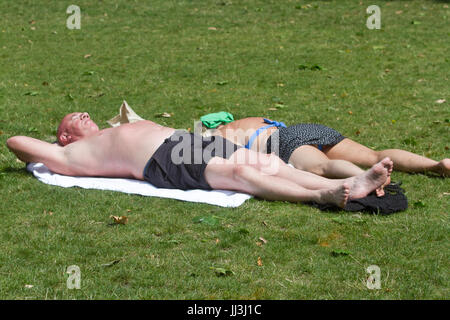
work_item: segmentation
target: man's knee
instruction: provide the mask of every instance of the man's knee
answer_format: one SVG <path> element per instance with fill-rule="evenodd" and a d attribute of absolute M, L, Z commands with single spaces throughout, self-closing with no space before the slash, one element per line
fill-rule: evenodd
<path fill-rule="evenodd" d="M 234 181 L 240 181 L 244 179 L 250 172 L 248 172 L 252 170 L 250 166 L 242 164 L 235 164 L 232 170 L 232 177 Z"/>

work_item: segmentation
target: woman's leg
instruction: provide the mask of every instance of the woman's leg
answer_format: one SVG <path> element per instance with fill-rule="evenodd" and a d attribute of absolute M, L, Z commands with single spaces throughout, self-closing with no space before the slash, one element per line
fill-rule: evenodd
<path fill-rule="evenodd" d="M 307 171 L 328 178 L 345 178 L 355 176 L 364 173 L 364 170 L 351 162 L 339 159 L 331 159 L 316 147 L 309 145 L 302 145 L 294 151 L 289 159 L 289 163 L 293 165 L 295 168 Z"/>
<path fill-rule="evenodd" d="M 448 176 L 450 173 L 450 159 L 444 159 L 439 162 L 401 149 L 389 149 L 378 151 L 373 150 L 347 138 L 332 147 L 324 150 L 324 153 L 331 159 L 340 159 L 349 161 L 357 165 L 369 167 L 384 158 L 389 157 L 394 163 L 394 169 L 397 170 L 407 172 L 416 173 L 429 171 Z"/>
<path fill-rule="evenodd" d="M 350 198 L 354 199 L 363 197 L 378 188 L 386 182 L 392 168 L 392 163 L 389 159 L 385 159 L 375 165 L 369 170 L 357 176 L 345 179 L 337 179 L 333 180 L 318 176 L 314 174 L 293 168 L 285 164 L 281 159 L 274 155 L 267 155 L 244 149 L 239 149 L 225 162 L 228 164 L 242 165 L 249 166 L 257 170 L 260 176 L 264 178 L 260 183 L 271 183 L 272 178 L 276 177 L 282 179 L 281 181 L 290 182 L 288 185 L 290 189 L 293 183 L 302 188 L 311 190 L 330 189 L 335 189 L 343 186 L 344 184 L 350 187 Z M 215 160 L 214 164 L 220 165 L 220 162 L 226 160 Z"/>

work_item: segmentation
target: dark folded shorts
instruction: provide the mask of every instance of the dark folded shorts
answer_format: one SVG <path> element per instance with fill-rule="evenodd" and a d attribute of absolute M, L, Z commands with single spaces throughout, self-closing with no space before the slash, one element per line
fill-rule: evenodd
<path fill-rule="evenodd" d="M 167 138 L 155 152 L 146 165 L 144 169 L 144 179 L 156 187 L 160 188 L 179 189 L 183 190 L 198 189 L 210 190 L 212 189 L 205 179 L 204 173 L 207 165 L 211 158 L 218 157 L 228 159 L 235 151 L 241 147 L 219 136 L 215 136 L 204 138 L 199 135 L 182 131 L 176 131 L 171 137 Z"/>
<path fill-rule="evenodd" d="M 326 126 L 319 124 L 298 124 L 277 130 L 267 139 L 267 153 L 275 152 L 284 162 L 288 163 L 290 157 L 297 148 L 303 145 L 317 145 L 321 150 L 322 146 L 334 145 L 342 141 L 345 137 L 335 130 Z"/>

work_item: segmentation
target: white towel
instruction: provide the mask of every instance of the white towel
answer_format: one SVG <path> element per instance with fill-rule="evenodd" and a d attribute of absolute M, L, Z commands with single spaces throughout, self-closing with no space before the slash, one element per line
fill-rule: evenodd
<path fill-rule="evenodd" d="M 34 176 L 44 183 L 64 187 L 73 187 L 75 186 L 87 189 L 97 189 L 115 191 L 146 196 L 169 198 L 185 201 L 204 203 L 225 207 L 237 207 L 253 196 L 226 190 L 215 190 L 209 191 L 197 189 L 185 191 L 178 189 L 169 189 L 157 188 L 147 182 L 133 179 L 113 178 L 85 177 L 78 177 L 61 175 L 51 172 L 43 163 L 28 163 L 27 170 L 33 173 Z"/>

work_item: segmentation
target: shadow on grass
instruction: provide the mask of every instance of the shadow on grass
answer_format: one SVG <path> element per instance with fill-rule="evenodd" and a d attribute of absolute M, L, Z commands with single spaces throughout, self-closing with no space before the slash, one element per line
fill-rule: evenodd
<path fill-rule="evenodd" d="M 4 174 L 13 173 L 18 174 L 24 176 L 29 176 L 30 173 L 26 170 L 26 167 L 20 168 L 5 167 L 5 168 L 0 169 L 0 174 Z"/>

